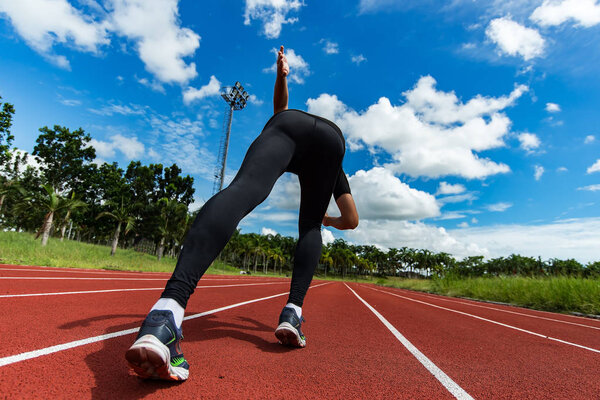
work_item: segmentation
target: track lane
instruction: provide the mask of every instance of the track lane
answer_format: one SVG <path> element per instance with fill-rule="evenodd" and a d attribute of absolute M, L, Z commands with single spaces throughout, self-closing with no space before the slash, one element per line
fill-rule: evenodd
<path fill-rule="evenodd" d="M 439 296 L 422 296 L 417 293 L 406 291 L 393 291 L 386 288 L 372 286 L 372 288 L 385 291 L 393 294 L 399 296 L 429 303 L 438 306 L 462 312 L 525 330 L 572 343 L 588 347 L 600 351 L 600 328 L 594 327 L 592 319 L 584 324 L 573 324 L 554 318 L 545 317 L 545 319 L 537 318 L 533 318 L 531 314 L 519 312 L 504 312 L 510 310 L 500 309 L 481 304 L 481 306 L 472 303 L 466 304 L 462 302 L 453 301 L 453 299 L 445 299 Z"/>
<path fill-rule="evenodd" d="M 47 296 L 42 299 L 38 297 L 0 298 L 0 306 L 10 312 L 10 324 L 0 324 L 0 337 L 10 337 L 11 340 L 0 341 L 0 357 L 7 356 L 105 333 L 107 324 L 127 325 L 131 328 L 138 327 L 160 294 L 160 291 L 117 292 L 67 296 Z M 288 281 L 273 285 L 217 288 L 208 288 L 196 291 L 191 298 L 186 311 L 187 315 L 194 314 L 253 298 L 263 297 L 288 290 Z"/>
<path fill-rule="evenodd" d="M 191 364 L 191 373 L 189 381 L 179 385 L 138 379 L 130 375 L 123 360 L 123 354 L 134 338 L 132 334 L 25 361 L 0 369 L 0 382 L 11 382 L 3 393 L 9 397 L 16 395 L 21 398 L 57 397 L 128 398 L 249 398 L 301 398 L 305 399 L 346 398 L 448 399 L 452 397 L 397 341 L 340 282 L 309 290 L 304 310 L 308 322 L 304 326 L 308 339 L 308 347 L 304 349 L 288 349 L 277 344 L 273 334 L 279 312 L 285 303 L 285 296 L 191 320 L 185 321 L 183 350 Z M 112 320 L 108 330 L 116 329 Z"/>
<path fill-rule="evenodd" d="M 462 315 L 453 313 L 399 298 L 367 288 L 363 285 L 352 284 L 351 286 L 395 326 L 403 327 L 403 334 L 464 389 L 475 398 L 529 399 L 550 398 L 597 398 L 600 391 L 597 370 L 600 360 L 598 354 L 529 335 Z"/>

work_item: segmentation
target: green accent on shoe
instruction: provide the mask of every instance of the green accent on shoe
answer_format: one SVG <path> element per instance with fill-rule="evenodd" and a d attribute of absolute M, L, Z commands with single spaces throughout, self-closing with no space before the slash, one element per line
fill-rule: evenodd
<path fill-rule="evenodd" d="M 173 336 L 171 340 L 167 343 L 166 344 L 167 346 L 172 343 L 176 340 L 176 336 L 174 332 L 168 327 L 167 328 L 169 331 Z"/>
<path fill-rule="evenodd" d="M 180 365 L 185 361 L 184 357 L 176 357 L 172 359 L 171 360 L 171 365 L 174 367 L 176 367 Z"/>

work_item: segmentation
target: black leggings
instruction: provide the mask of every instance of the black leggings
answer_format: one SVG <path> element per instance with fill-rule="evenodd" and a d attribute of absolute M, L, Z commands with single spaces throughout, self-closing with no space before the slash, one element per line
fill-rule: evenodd
<path fill-rule="evenodd" d="M 301 307 L 320 257 L 322 245 L 321 224 L 332 195 L 333 188 L 341 168 L 346 145 L 340 131 L 329 121 L 298 110 L 286 110 L 275 115 L 268 121 L 260 135 L 251 145 L 236 176 L 229 186 L 214 196 L 203 205 L 186 238 L 174 272 L 161 297 L 175 299 L 184 309 L 199 280 L 230 239 L 242 218 L 265 200 L 279 177 L 285 172 L 292 172 L 298 175 L 301 189 L 301 200 L 299 216 L 299 237 L 295 253 L 292 280 L 288 301 Z"/>

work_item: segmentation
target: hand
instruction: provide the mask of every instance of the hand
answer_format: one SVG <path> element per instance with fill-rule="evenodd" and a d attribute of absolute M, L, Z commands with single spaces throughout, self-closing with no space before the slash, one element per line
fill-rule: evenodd
<path fill-rule="evenodd" d="M 282 45 L 278 53 L 277 64 L 277 72 L 278 76 L 285 77 L 289 74 L 289 67 L 286 56 L 284 54 L 284 46 Z"/>
<path fill-rule="evenodd" d="M 324 218 L 323 216 L 322 225 L 324 226 L 328 226 L 332 225 L 330 223 L 330 218 L 326 212 Z"/>

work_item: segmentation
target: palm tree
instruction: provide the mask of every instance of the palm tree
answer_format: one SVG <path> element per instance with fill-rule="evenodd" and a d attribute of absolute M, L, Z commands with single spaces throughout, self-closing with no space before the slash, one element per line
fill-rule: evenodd
<path fill-rule="evenodd" d="M 111 256 L 114 256 L 118 243 L 120 233 L 122 224 L 125 224 L 125 232 L 126 234 L 135 227 L 135 218 L 131 214 L 131 208 L 124 206 L 123 198 L 122 197 L 120 207 L 118 207 L 113 203 L 114 208 L 112 212 L 105 211 L 100 213 L 96 218 L 96 220 L 102 217 L 107 216 L 113 219 L 117 222 L 117 226 L 114 235 L 111 248 Z"/>
<path fill-rule="evenodd" d="M 78 200 L 75 195 L 75 192 L 72 192 L 71 195 L 70 199 L 68 199 L 69 204 L 63 209 L 67 212 L 61 224 L 61 236 L 60 241 L 62 242 L 64 239 L 66 228 L 70 220 L 70 218 L 72 211 L 76 208 L 78 208 L 76 201 L 78 201 Z"/>
<path fill-rule="evenodd" d="M 161 260 L 164 253 L 165 244 L 166 240 L 174 239 L 181 222 L 185 220 L 187 213 L 187 208 L 184 204 L 179 203 L 175 200 L 171 200 L 167 198 L 161 198 L 158 202 L 160 209 L 160 216 L 159 231 L 161 236 L 158 248 L 157 255 L 159 261 Z"/>
<path fill-rule="evenodd" d="M 24 212 L 33 208 L 41 208 L 47 211 L 44 217 L 43 222 L 36 235 L 36 240 L 41 234 L 42 238 L 41 242 L 42 246 L 46 246 L 48 241 L 53 223 L 54 215 L 58 212 L 65 209 L 72 210 L 76 208 L 86 207 L 87 205 L 83 202 L 74 198 L 70 199 L 66 199 L 59 195 L 51 185 L 46 184 L 41 186 L 43 189 L 43 193 L 36 193 L 31 196 L 24 196 L 21 202 L 17 206 L 17 212 Z M 24 194 L 23 190 L 21 193 Z"/>

